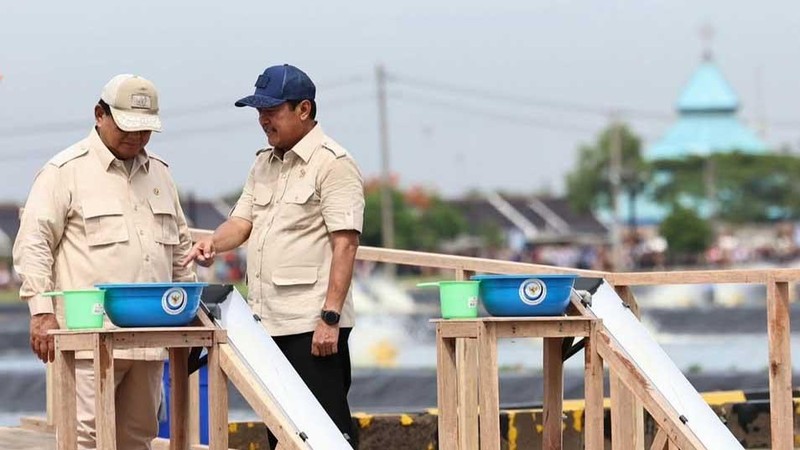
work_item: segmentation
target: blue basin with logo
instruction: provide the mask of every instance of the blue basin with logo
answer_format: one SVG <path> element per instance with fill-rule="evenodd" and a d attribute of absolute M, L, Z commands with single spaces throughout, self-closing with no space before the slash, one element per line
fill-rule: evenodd
<path fill-rule="evenodd" d="M 127 284 L 113 283 L 96 284 L 96 287 L 105 291 L 105 302 L 104 306 L 106 314 L 112 323 L 119 327 L 160 327 L 183 326 L 188 324 L 195 318 L 199 305 L 201 293 L 207 283 L 193 282 L 178 282 L 174 283 L 131 283 Z"/>
<path fill-rule="evenodd" d="M 480 298 L 487 312 L 493 316 L 558 316 L 564 314 L 569 303 L 571 291 L 577 275 L 569 275 L 531 274 L 529 275 L 476 275 L 470 278 L 480 281 Z"/>

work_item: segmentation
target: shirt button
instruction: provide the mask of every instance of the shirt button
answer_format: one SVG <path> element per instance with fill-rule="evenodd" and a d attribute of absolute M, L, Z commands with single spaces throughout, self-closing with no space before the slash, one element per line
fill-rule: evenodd
<path fill-rule="evenodd" d="M 135 205 L 134 203 L 133 209 L 134 211 L 138 211 L 138 205 Z"/>
<path fill-rule="evenodd" d="M 150 261 L 150 257 L 149 255 L 145 255 L 144 259 L 147 263 L 148 262 Z"/>
<path fill-rule="evenodd" d="M 260 274 L 257 273 L 255 276 L 256 279 L 259 279 L 260 278 Z"/>
<path fill-rule="evenodd" d="M 140 236 L 143 236 L 144 234 L 143 230 L 140 230 L 138 231 Z"/>

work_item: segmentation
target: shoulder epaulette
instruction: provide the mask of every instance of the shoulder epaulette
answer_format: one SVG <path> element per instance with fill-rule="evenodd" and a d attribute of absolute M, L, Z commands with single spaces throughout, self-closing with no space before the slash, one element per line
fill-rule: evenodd
<path fill-rule="evenodd" d="M 326 140 L 322 142 L 322 147 L 328 150 L 334 154 L 337 159 L 344 157 L 348 155 L 347 151 L 338 143 L 330 139 L 326 139 Z"/>
<path fill-rule="evenodd" d="M 150 158 L 154 159 L 160 162 L 166 166 L 169 167 L 169 164 L 160 156 L 154 153 L 148 151 L 147 154 L 148 154 Z"/>
<path fill-rule="evenodd" d="M 55 166 L 60 167 L 64 166 L 68 162 L 75 159 L 80 157 L 88 153 L 88 148 L 78 143 L 60 152 L 50 159 L 48 163 Z"/>

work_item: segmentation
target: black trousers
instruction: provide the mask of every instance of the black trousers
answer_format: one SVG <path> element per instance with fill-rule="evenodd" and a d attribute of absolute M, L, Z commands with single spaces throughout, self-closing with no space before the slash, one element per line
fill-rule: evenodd
<path fill-rule="evenodd" d="M 352 328 L 341 328 L 339 332 L 338 347 L 338 353 L 327 357 L 316 357 L 311 354 L 311 348 L 313 332 L 291 335 L 273 337 L 275 342 L 339 429 L 348 439 L 353 448 L 358 448 L 357 428 L 353 424 L 347 397 L 351 383 L 351 365 L 348 340 Z M 270 433 L 269 438 L 270 449 L 275 449 L 278 440 Z"/>

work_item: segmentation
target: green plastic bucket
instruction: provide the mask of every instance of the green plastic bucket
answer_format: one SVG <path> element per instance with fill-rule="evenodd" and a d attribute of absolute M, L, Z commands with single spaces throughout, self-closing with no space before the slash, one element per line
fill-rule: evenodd
<path fill-rule="evenodd" d="M 43 293 L 46 296 L 63 296 L 66 325 L 68 329 L 80 329 L 103 328 L 104 319 L 104 303 L 105 291 L 98 289 L 86 289 L 84 290 L 73 290 Z"/>
<path fill-rule="evenodd" d="M 440 290 L 440 302 L 442 318 L 446 319 L 465 318 L 476 318 L 478 314 L 479 281 L 439 281 L 441 282 L 421 283 L 416 286 L 423 287 L 438 286 Z"/>

